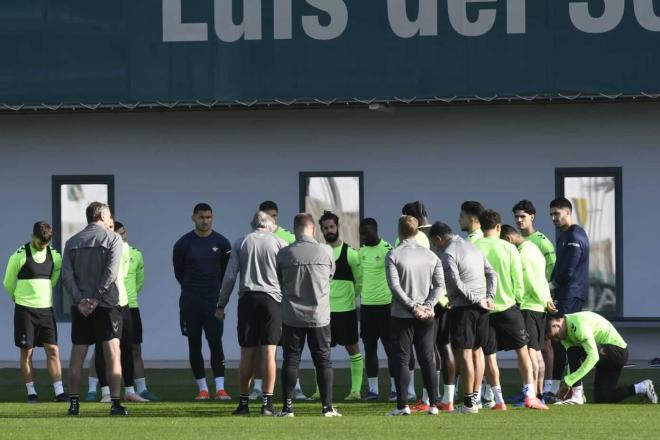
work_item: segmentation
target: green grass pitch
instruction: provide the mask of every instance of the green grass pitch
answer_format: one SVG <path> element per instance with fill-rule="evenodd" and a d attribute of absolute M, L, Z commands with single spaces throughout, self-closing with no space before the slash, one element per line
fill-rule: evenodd
<path fill-rule="evenodd" d="M 2 369 L 0 376 L 0 439 L 128 439 L 148 438 L 155 439 L 199 439 L 203 438 L 252 439 L 335 439 L 342 440 L 362 438 L 380 439 L 459 438 L 463 440 L 481 438 L 516 439 L 561 438 L 568 440 L 591 438 L 660 439 L 660 405 L 641 404 L 637 398 L 623 404 L 611 405 L 590 404 L 578 407 L 552 407 L 546 412 L 514 408 L 504 413 L 484 410 L 477 415 L 462 415 L 444 414 L 434 417 L 423 414 L 394 418 L 384 416 L 394 405 L 388 402 L 365 403 L 341 402 L 348 391 L 350 378 L 349 370 L 335 369 L 335 399 L 337 407 L 344 417 L 333 419 L 320 418 L 320 404 L 316 402 L 297 403 L 295 407 L 296 417 L 292 419 L 263 418 L 258 415 L 259 405 L 254 402 L 251 407 L 253 415 L 239 418 L 230 416 L 237 402 L 191 402 L 196 390 L 189 370 L 149 370 L 147 375 L 150 389 L 163 398 L 162 402 L 143 404 L 127 404 L 130 415 L 126 418 L 108 418 L 108 404 L 82 402 L 80 418 L 66 417 L 67 404 L 47 403 L 52 397 L 52 388 L 44 371 L 38 372 L 36 381 L 41 403 L 34 405 L 24 403 L 24 388 L 19 371 L 15 369 Z M 621 384 L 649 378 L 660 384 L 660 370 L 635 370 L 624 370 Z M 501 370 L 505 396 L 516 393 L 519 381 L 515 370 Z M 228 391 L 236 397 L 237 372 L 231 369 L 227 374 Z M 309 371 L 304 371 L 301 378 L 305 391 L 311 394 L 312 378 Z M 390 389 L 382 370 L 381 395 Z M 592 394 L 590 379 L 586 384 L 588 398 Z M 416 385 L 421 394 L 421 380 L 418 375 Z M 277 396 L 276 410 L 282 405 Z"/>

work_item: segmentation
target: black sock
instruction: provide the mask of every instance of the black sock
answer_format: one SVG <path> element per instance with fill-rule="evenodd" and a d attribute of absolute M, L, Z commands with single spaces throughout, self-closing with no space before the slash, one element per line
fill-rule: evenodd
<path fill-rule="evenodd" d="M 464 405 L 469 408 L 471 408 L 473 405 L 473 394 L 465 394 L 464 397 Z"/>
<path fill-rule="evenodd" d="M 240 393 L 239 400 L 239 405 L 242 406 L 248 406 L 249 402 L 249 395 L 241 394 Z"/>
<path fill-rule="evenodd" d="M 73 405 L 78 405 L 79 403 L 79 395 L 77 394 L 71 394 L 69 395 L 70 399 L 70 403 Z"/>
<path fill-rule="evenodd" d="M 272 407 L 272 403 L 273 395 L 272 393 L 270 394 L 263 393 L 262 396 L 262 405 L 269 408 Z"/>
<path fill-rule="evenodd" d="M 323 412 L 324 414 L 328 412 L 331 412 L 332 410 L 332 406 L 324 406 L 322 410 L 322 414 Z"/>
<path fill-rule="evenodd" d="M 293 400 L 289 398 L 290 399 L 285 399 L 283 411 L 286 412 L 293 412 Z"/>
<path fill-rule="evenodd" d="M 121 406 L 120 403 L 120 397 L 111 397 L 111 403 L 112 407 L 116 407 Z"/>

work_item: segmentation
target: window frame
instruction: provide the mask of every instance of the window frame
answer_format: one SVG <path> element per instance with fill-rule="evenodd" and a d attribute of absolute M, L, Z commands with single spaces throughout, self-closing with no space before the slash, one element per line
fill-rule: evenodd
<path fill-rule="evenodd" d="M 64 252 L 61 241 L 62 236 L 61 231 L 61 189 L 62 185 L 76 185 L 74 184 L 86 185 L 90 184 L 105 185 L 108 187 L 108 204 L 112 212 L 115 212 L 115 199 L 114 194 L 115 190 L 114 179 L 114 175 L 52 175 L 52 224 L 55 232 L 52 242 L 52 248 L 59 250 L 63 256 Z M 63 310 L 63 295 L 61 283 L 59 281 L 53 290 L 53 307 L 55 314 L 56 320 L 60 322 L 71 322 L 71 315 L 68 310 Z"/>
<path fill-rule="evenodd" d="M 624 299 L 623 229 L 622 167 L 573 167 L 569 168 L 555 168 L 555 193 L 556 197 L 565 197 L 565 178 L 594 177 L 613 177 L 615 181 L 615 245 L 616 249 L 615 253 L 616 307 L 616 312 L 605 312 L 601 315 L 614 319 L 623 319 Z M 556 231 L 557 237 L 561 231 L 557 229 Z"/>

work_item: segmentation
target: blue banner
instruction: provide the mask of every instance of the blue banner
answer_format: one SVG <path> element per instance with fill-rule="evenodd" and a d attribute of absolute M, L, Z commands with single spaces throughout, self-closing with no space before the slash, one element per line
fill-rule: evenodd
<path fill-rule="evenodd" d="M 360 100 L 418 100 L 461 97 L 544 97 L 580 94 L 632 95 L 660 93 L 660 1 L 650 0 L 56 0 L 3 0 L 0 4 L 0 105 L 29 105 L 203 102 L 320 102 Z"/>

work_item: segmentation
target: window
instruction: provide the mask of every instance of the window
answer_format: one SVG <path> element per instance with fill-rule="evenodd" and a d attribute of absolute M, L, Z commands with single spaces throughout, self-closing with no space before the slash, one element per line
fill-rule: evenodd
<path fill-rule="evenodd" d="M 98 176 L 53 176 L 52 181 L 53 225 L 55 232 L 53 239 L 53 247 L 63 253 L 65 245 L 69 238 L 84 228 L 87 224 L 85 210 L 89 203 L 96 201 L 109 204 L 114 213 L 114 176 L 100 175 Z M 54 291 L 53 306 L 58 320 L 70 321 L 70 313 L 71 299 L 70 295 L 63 291 L 61 284 L 59 282 Z"/>
<path fill-rule="evenodd" d="M 622 236 L 622 172 L 621 168 L 562 168 L 556 170 L 556 192 L 559 197 L 563 196 L 570 200 L 574 208 L 573 219 L 586 230 L 590 241 L 590 289 L 588 301 L 584 308 L 617 318 L 622 316 L 623 307 Z"/>
<path fill-rule="evenodd" d="M 340 235 L 341 239 L 356 249 L 360 247 L 359 230 L 359 224 L 363 214 L 363 172 L 301 172 L 300 177 L 300 208 L 302 212 L 309 212 L 317 222 L 325 210 L 329 210 L 335 213 L 340 219 Z M 318 227 L 316 239 L 324 243 L 322 235 Z"/>

